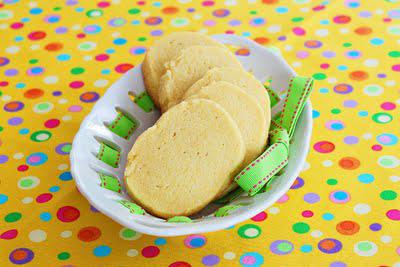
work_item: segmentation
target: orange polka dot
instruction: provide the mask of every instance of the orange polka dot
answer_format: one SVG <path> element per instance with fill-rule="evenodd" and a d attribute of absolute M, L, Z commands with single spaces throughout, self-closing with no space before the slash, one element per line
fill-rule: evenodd
<path fill-rule="evenodd" d="M 343 168 L 344 169 L 348 170 L 352 170 L 357 169 L 360 165 L 360 161 L 357 159 L 353 157 L 345 157 L 339 160 L 339 166 Z"/>
<path fill-rule="evenodd" d="M 270 42 L 270 39 L 263 37 L 258 37 L 254 39 L 254 41 L 262 45 L 266 44 Z"/>
<path fill-rule="evenodd" d="M 91 227 L 85 227 L 79 230 L 78 235 L 78 239 L 85 242 L 90 242 L 98 239 L 101 235 L 101 231 L 96 227 Z"/>
<path fill-rule="evenodd" d="M 13 259 L 18 260 L 22 260 L 26 258 L 27 256 L 27 252 L 23 250 L 19 250 L 15 251 L 12 255 L 13 255 Z"/>
<path fill-rule="evenodd" d="M 367 73 L 363 71 L 354 71 L 349 74 L 349 78 L 356 81 L 361 81 L 365 80 L 369 77 L 368 73 Z"/>
<path fill-rule="evenodd" d="M 237 50 L 236 51 L 236 55 L 245 56 L 249 55 L 250 54 L 250 50 L 246 48 L 241 48 Z"/>
<path fill-rule="evenodd" d="M 262 3 L 267 4 L 275 4 L 279 2 L 279 0 L 263 0 Z"/>
<path fill-rule="evenodd" d="M 342 221 L 336 225 L 336 229 L 340 234 L 347 235 L 352 235 L 358 232 L 360 228 L 359 224 L 353 221 Z"/>
<path fill-rule="evenodd" d="M 33 99 L 41 97 L 44 93 L 44 91 L 40 89 L 34 88 L 35 89 L 31 89 L 27 90 L 24 94 L 24 97 L 31 99 Z"/>
<path fill-rule="evenodd" d="M 335 242 L 334 242 L 331 240 L 324 240 L 324 241 L 320 243 L 320 245 L 323 249 L 327 250 L 331 250 L 332 249 L 336 246 Z"/>
<path fill-rule="evenodd" d="M 359 27 L 354 30 L 354 32 L 358 34 L 359 35 L 368 35 L 372 33 L 372 28 L 365 26 L 361 26 L 363 27 Z"/>
<path fill-rule="evenodd" d="M 62 49 L 63 48 L 63 44 L 62 43 L 54 42 L 55 43 L 50 43 L 45 46 L 45 49 L 49 51 L 57 51 Z"/>
<path fill-rule="evenodd" d="M 176 7 L 169 6 L 164 8 L 163 7 L 162 11 L 164 14 L 168 14 L 169 15 L 177 13 L 180 10 Z"/>

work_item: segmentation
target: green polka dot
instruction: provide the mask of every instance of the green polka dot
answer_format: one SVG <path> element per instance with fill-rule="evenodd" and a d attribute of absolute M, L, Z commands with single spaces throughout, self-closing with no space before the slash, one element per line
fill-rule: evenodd
<path fill-rule="evenodd" d="M 300 22 L 304 20 L 304 18 L 300 17 L 295 17 L 290 20 L 293 22 Z"/>
<path fill-rule="evenodd" d="M 337 108 L 335 108 L 331 110 L 331 113 L 334 114 L 340 114 L 341 112 L 341 110 Z"/>
<path fill-rule="evenodd" d="M 30 59 L 29 62 L 31 64 L 36 64 L 38 61 L 38 59 Z"/>
<path fill-rule="evenodd" d="M 148 39 L 145 37 L 139 37 L 137 40 L 141 42 L 145 41 Z"/>
<path fill-rule="evenodd" d="M 1 92 L 0 90 L 0 96 L 4 95 L 3 94 L 2 90 Z"/>
<path fill-rule="evenodd" d="M 351 43 L 345 42 L 347 43 L 343 43 L 343 47 L 350 47 L 353 45 Z"/>
<path fill-rule="evenodd" d="M 379 112 L 381 113 L 376 113 L 372 115 L 372 120 L 377 123 L 381 124 L 385 124 L 391 122 L 393 119 L 392 115 L 389 114 L 389 113 Z"/>
<path fill-rule="evenodd" d="M 248 13 L 252 15 L 258 14 L 257 13 L 257 11 L 253 10 Z"/>
<path fill-rule="evenodd" d="M 60 149 L 65 153 L 69 153 L 71 151 L 72 145 L 71 144 L 67 144 L 65 145 Z"/>
<path fill-rule="evenodd" d="M 83 68 L 79 67 L 74 67 L 76 68 L 71 69 L 71 74 L 78 75 L 78 74 L 82 74 L 85 70 Z"/>
<path fill-rule="evenodd" d="M 252 224 L 247 224 L 238 228 L 238 235 L 243 238 L 247 239 L 251 239 L 256 238 L 260 235 L 262 230 L 261 229 L 259 226 Z"/>
<path fill-rule="evenodd" d="M 49 103 L 43 102 L 45 103 L 40 103 L 36 106 L 38 110 L 47 110 L 49 107 L 50 106 Z"/>
<path fill-rule="evenodd" d="M 382 191 L 380 194 L 381 199 L 386 200 L 393 200 L 397 198 L 397 193 L 395 191 L 391 190 L 384 190 L 386 191 Z"/>
<path fill-rule="evenodd" d="M 297 233 L 302 234 L 309 232 L 310 228 L 310 227 L 307 223 L 299 222 L 294 224 L 293 223 L 292 230 Z"/>
<path fill-rule="evenodd" d="M 389 56 L 395 58 L 400 57 L 400 51 L 390 51 L 388 54 Z"/>
<path fill-rule="evenodd" d="M 70 254 L 67 252 L 62 252 L 58 254 L 57 257 L 59 260 L 66 260 L 70 258 Z"/>
<path fill-rule="evenodd" d="M 132 14 L 136 14 L 140 13 L 140 9 L 134 8 L 127 11 L 129 12 L 127 13 Z"/>
<path fill-rule="evenodd" d="M 135 236 L 137 234 L 136 231 L 127 228 L 125 229 L 121 232 L 121 236 L 125 238 L 131 238 Z"/>
<path fill-rule="evenodd" d="M 53 9 L 54 11 L 58 11 L 62 9 L 61 7 L 54 7 Z"/>
<path fill-rule="evenodd" d="M 50 139 L 52 135 L 49 131 L 41 130 L 42 131 L 37 131 L 33 133 L 32 134 L 30 137 L 31 140 L 35 142 L 42 142 L 46 141 Z"/>
<path fill-rule="evenodd" d="M 396 25 L 394 25 L 389 27 L 388 28 L 388 33 L 395 35 L 400 35 L 400 26 Z"/>
<path fill-rule="evenodd" d="M 3 131 L 4 128 L 1 126 L 0 127 L 0 132 Z M 1 97 L 1 93 L 0 95 Z"/>
<path fill-rule="evenodd" d="M 93 9 L 88 11 L 87 10 L 86 15 L 91 18 L 99 17 L 103 15 L 103 11 L 100 9 Z"/>
<path fill-rule="evenodd" d="M 327 180 L 327 184 L 330 185 L 335 185 L 339 182 L 336 180 L 337 179 L 331 178 Z"/>
<path fill-rule="evenodd" d="M 32 186 L 34 183 L 35 182 L 31 179 L 24 179 L 20 181 L 20 186 L 23 187 L 23 188 Z"/>
<path fill-rule="evenodd" d="M 327 76 L 325 74 L 321 73 L 315 73 L 314 75 L 313 73 L 313 78 L 317 80 L 323 80 L 327 78 Z"/>
<path fill-rule="evenodd" d="M 293 248 L 294 247 L 290 244 L 286 242 L 281 242 L 283 243 L 278 244 L 277 249 L 281 252 L 288 252 L 292 250 Z"/>
<path fill-rule="evenodd" d="M 361 242 L 358 244 L 358 248 L 362 251 L 368 251 L 372 249 L 372 245 L 370 243 L 366 242 Z"/>
<path fill-rule="evenodd" d="M 4 219 L 5 221 L 11 223 L 11 222 L 15 222 L 21 219 L 22 216 L 21 213 L 17 212 L 13 212 L 8 214 L 4 217 Z"/>

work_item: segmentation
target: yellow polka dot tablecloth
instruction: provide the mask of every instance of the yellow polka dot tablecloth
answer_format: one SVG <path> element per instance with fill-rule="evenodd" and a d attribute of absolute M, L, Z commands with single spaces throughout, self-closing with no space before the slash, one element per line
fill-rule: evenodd
<path fill-rule="evenodd" d="M 53 1 L 1 0 L 0 8 L 0 266 L 152 266 L 186 267 L 191 266 L 400 266 L 400 214 L 399 177 L 400 31 L 400 2 L 396 0 L 361 1 L 357 0 L 281 0 L 137 1 L 133 0 L 87 1 L 79 0 Z M 127 71 L 141 62 L 148 47 L 161 36 L 181 30 L 194 30 L 209 34 L 228 33 L 247 37 L 263 45 L 276 47 L 299 75 L 314 77 L 315 85 L 312 97 L 314 127 L 310 151 L 302 172 L 290 189 L 275 205 L 242 223 L 218 232 L 170 238 L 147 236 L 121 226 L 93 208 L 78 191 L 69 170 L 69 154 L 73 138 L 81 122 L 108 87 Z M 246 52 L 238 51 L 239 55 L 246 56 Z"/>

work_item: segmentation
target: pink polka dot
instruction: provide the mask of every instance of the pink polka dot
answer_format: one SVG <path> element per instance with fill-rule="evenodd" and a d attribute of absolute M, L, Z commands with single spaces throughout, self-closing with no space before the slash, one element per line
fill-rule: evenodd
<path fill-rule="evenodd" d="M 4 232 L 0 235 L 0 239 L 11 240 L 9 239 L 13 239 L 18 236 L 18 231 L 15 229 L 10 229 L 12 230 L 8 230 Z"/>
<path fill-rule="evenodd" d="M 69 84 L 70 88 L 77 89 L 82 87 L 83 85 L 84 87 L 84 82 L 82 81 L 74 81 Z"/>
<path fill-rule="evenodd" d="M 36 163 L 40 161 L 41 159 L 41 157 L 39 156 L 31 156 L 29 161 L 32 163 Z"/>
<path fill-rule="evenodd" d="M 396 64 L 398 65 L 393 65 L 392 68 L 393 71 L 400 72 L 400 64 Z"/>
<path fill-rule="evenodd" d="M 289 196 L 286 194 L 284 194 L 284 195 L 280 197 L 277 201 L 279 203 L 284 203 L 288 201 L 289 200 Z"/>
<path fill-rule="evenodd" d="M 160 249 L 158 247 L 154 246 L 148 246 L 144 248 L 143 248 L 141 252 L 143 256 L 147 258 L 151 258 L 155 257 L 160 253 Z"/>
<path fill-rule="evenodd" d="M 71 112 L 80 112 L 82 110 L 82 106 L 76 105 L 72 105 L 74 106 L 71 106 L 67 109 Z"/>
<path fill-rule="evenodd" d="M 44 193 L 42 194 L 38 196 L 37 195 L 36 202 L 39 203 L 44 203 L 50 201 L 52 199 L 53 195 L 49 193 Z"/>
<path fill-rule="evenodd" d="M 394 110 L 396 108 L 396 104 L 392 102 L 385 102 L 381 104 L 381 108 L 384 110 Z"/>
<path fill-rule="evenodd" d="M 374 145 L 370 148 L 375 151 L 381 151 L 382 150 L 382 146 L 377 144 Z"/>
<path fill-rule="evenodd" d="M 24 24 L 20 22 L 15 22 L 17 23 L 13 23 L 10 27 L 13 29 L 19 29 L 23 27 L 24 25 Z"/>
<path fill-rule="evenodd" d="M 302 212 L 302 216 L 308 218 L 312 217 L 314 214 L 311 210 L 306 210 Z"/>
<path fill-rule="evenodd" d="M 57 119 L 50 119 L 48 120 L 47 120 L 44 124 L 46 128 L 53 128 L 57 127 L 60 123 L 61 122 Z"/>
<path fill-rule="evenodd" d="M 202 5 L 205 6 L 213 6 L 214 5 L 214 1 L 203 1 Z"/>
<path fill-rule="evenodd" d="M 256 262 L 256 258 L 252 256 L 244 256 L 241 260 L 242 264 L 248 265 L 252 265 Z"/>
<path fill-rule="evenodd" d="M 299 27 L 296 27 L 292 29 L 292 30 L 295 35 L 302 36 L 306 34 L 306 32 L 303 28 Z"/>
<path fill-rule="evenodd" d="M 106 54 L 100 54 L 98 55 L 94 58 L 98 61 L 105 61 L 109 59 L 109 56 Z"/>
<path fill-rule="evenodd" d="M 397 221 L 400 221 L 400 210 L 396 209 L 392 209 L 388 211 L 387 211 L 386 215 L 389 219 Z"/>
<path fill-rule="evenodd" d="M 263 221 L 267 218 L 267 213 L 266 213 L 263 211 L 251 218 L 251 220 L 258 222 Z"/>
<path fill-rule="evenodd" d="M 396 249 L 396 252 L 399 256 L 400 254 L 400 246 Z"/>
<path fill-rule="evenodd" d="M 319 66 L 323 69 L 325 69 L 329 68 L 330 65 L 328 63 L 324 63 Z"/>
<path fill-rule="evenodd" d="M 307 58 L 309 56 L 309 52 L 307 51 L 298 51 L 296 54 L 297 58 L 302 59 Z"/>

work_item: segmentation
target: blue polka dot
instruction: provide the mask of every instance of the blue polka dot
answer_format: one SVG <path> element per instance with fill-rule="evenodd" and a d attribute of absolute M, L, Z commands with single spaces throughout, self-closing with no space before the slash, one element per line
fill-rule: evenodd
<path fill-rule="evenodd" d="M 334 219 L 334 215 L 330 213 L 324 213 L 322 216 L 323 219 L 329 221 Z"/>
<path fill-rule="evenodd" d="M 29 129 L 25 128 L 21 129 L 19 131 L 20 134 L 24 135 L 29 133 Z"/>
<path fill-rule="evenodd" d="M 60 188 L 59 186 L 53 186 L 49 188 L 49 191 L 52 192 L 57 192 L 61 189 Z"/>
<path fill-rule="evenodd" d="M 161 7 L 159 6 L 163 5 L 159 2 L 153 2 L 153 6 L 157 7 Z"/>
<path fill-rule="evenodd" d="M 43 72 L 43 68 L 39 67 L 34 67 L 29 70 L 33 73 L 31 74 L 39 74 Z"/>
<path fill-rule="evenodd" d="M 242 36 L 247 37 L 251 36 L 251 33 L 249 32 L 244 32 L 243 31 Z"/>
<path fill-rule="evenodd" d="M 16 88 L 20 89 L 25 88 L 26 84 L 24 83 L 17 83 L 16 86 Z"/>
<path fill-rule="evenodd" d="M 57 59 L 60 61 L 68 61 L 71 57 L 70 55 L 66 54 L 61 54 L 57 56 Z"/>
<path fill-rule="evenodd" d="M 3 194 L 0 194 L 0 204 L 3 204 L 7 202 L 8 200 L 8 196 Z"/>
<path fill-rule="evenodd" d="M 104 245 L 101 245 L 97 247 L 93 250 L 93 254 L 98 257 L 103 257 L 108 256 L 111 252 L 112 249 L 108 246 Z"/>
<path fill-rule="evenodd" d="M 32 8 L 29 13 L 33 15 L 37 15 L 42 13 L 43 10 L 40 8 L 34 7 L 36 8 Z"/>
<path fill-rule="evenodd" d="M 384 40 L 379 38 L 374 38 L 370 40 L 370 42 L 373 46 L 374 45 L 378 46 L 383 44 L 384 42 Z"/>
<path fill-rule="evenodd" d="M 77 12 L 83 12 L 84 10 L 84 8 L 82 7 L 78 7 L 74 10 Z"/>
<path fill-rule="evenodd" d="M 349 68 L 347 66 L 343 65 L 339 65 L 337 68 L 338 70 L 343 71 L 347 70 Z"/>
<path fill-rule="evenodd" d="M 135 20 L 131 21 L 131 24 L 134 25 L 139 25 L 140 23 L 140 21 L 138 20 Z"/>
<path fill-rule="evenodd" d="M 310 245 L 302 245 L 300 248 L 301 252 L 306 253 L 308 253 L 312 251 L 312 246 Z"/>
<path fill-rule="evenodd" d="M 320 112 L 319 112 L 315 110 L 313 110 L 312 113 L 312 117 L 314 118 L 318 118 L 320 116 Z"/>
<path fill-rule="evenodd" d="M 55 23 L 59 21 L 61 19 L 58 17 L 50 17 L 48 20 L 49 23 Z"/>
<path fill-rule="evenodd" d="M 134 53 L 138 55 L 140 54 L 144 54 L 146 51 L 146 49 L 144 48 L 138 48 L 136 49 L 135 49 Z"/>
<path fill-rule="evenodd" d="M 30 21 L 30 18 L 26 18 L 28 17 L 24 18 L 21 18 L 21 22 L 25 23 Z"/>
<path fill-rule="evenodd" d="M 205 239 L 201 238 L 195 238 L 190 241 L 190 245 L 195 248 L 202 247 L 205 243 Z"/>
<path fill-rule="evenodd" d="M 51 220 L 52 216 L 49 212 L 43 212 L 40 214 L 40 218 L 41 220 L 46 222 Z"/>
<path fill-rule="evenodd" d="M 112 48 L 108 49 L 106 51 L 107 54 L 111 54 L 115 53 L 115 50 Z"/>
<path fill-rule="evenodd" d="M 236 226 L 235 225 L 231 225 L 233 226 L 230 226 L 224 229 L 227 229 L 225 230 L 232 229 Z"/>
<path fill-rule="evenodd" d="M 101 69 L 101 74 L 109 74 L 112 72 L 108 69 L 103 69 L 102 71 Z"/>
<path fill-rule="evenodd" d="M 327 88 L 320 88 L 319 92 L 324 94 L 329 92 L 329 89 Z"/>
<path fill-rule="evenodd" d="M 24 40 L 24 37 L 20 36 L 17 36 L 13 39 L 17 42 Z"/>
<path fill-rule="evenodd" d="M 358 115 L 362 117 L 364 117 L 368 116 L 368 111 L 359 111 Z"/>
<path fill-rule="evenodd" d="M 288 8 L 286 7 L 278 7 L 274 10 L 277 12 L 281 14 L 283 14 L 288 12 Z"/>
<path fill-rule="evenodd" d="M 358 181 L 365 184 L 369 184 L 373 182 L 374 180 L 374 176 L 370 174 L 366 173 L 362 174 L 361 173 L 358 177 Z"/>
<path fill-rule="evenodd" d="M 165 238 L 158 238 L 154 241 L 155 245 L 165 245 L 167 242 Z"/>
<path fill-rule="evenodd" d="M 327 25 L 331 22 L 329 20 L 323 19 L 325 20 L 321 20 L 320 23 L 322 25 Z"/>
<path fill-rule="evenodd" d="M 348 52 L 347 55 L 351 57 L 359 57 L 361 53 L 358 51 L 352 50 Z"/>
<path fill-rule="evenodd" d="M 356 2 L 350 2 L 348 5 L 348 7 L 352 8 L 356 8 L 360 6 L 360 3 Z"/>
<path fill-rule="evenodd" d="M 344 200 L 348 198 L 348 194 L 347 193 L 342 191 L 339 191 L 334 193 L 334 198 L 338 200 Z"/>
<path fill-rule="evenodd" d="M 118 38 L 114 40 L 113 39 L 113 43 L 116 45 L 122 45 L 126 43 L 128 41 L 126 39 L 122 38 Z"/>
<path fill-rule="evenodd" d="M 63 181 L 67 181 L 72 180 L 72 176 L 70 172 L 66 172 L 62 173 L 59 177 L 59 179 Z"/>
<path fill-rule="evenodd" d="M 340 130 L 344 128 L 343 124 L 339 123 L 333 123 L 331 126 L 332 129 L 335 130 Z"/>

